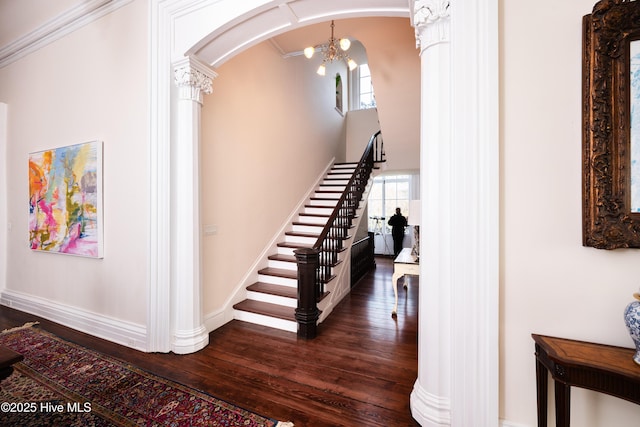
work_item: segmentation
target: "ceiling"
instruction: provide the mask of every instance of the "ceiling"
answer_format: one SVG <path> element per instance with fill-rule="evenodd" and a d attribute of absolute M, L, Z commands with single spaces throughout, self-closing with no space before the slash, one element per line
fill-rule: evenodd
<path fill-rule="evenodd" d="M 284 53 L 298 52 L 309 46 L 314 46 L 327 43 L 330 37 L 331 32 L 330 25 L 330 21 L 306 26 L 272 37 L 271 41 L 275 43 Z M 334 35 L 336 39 L 347 37 L 353 39 L 348 32 L 348 26 L 344 25 L 344 21 L 337 20 L 335 23 L 335 30 Z"/>

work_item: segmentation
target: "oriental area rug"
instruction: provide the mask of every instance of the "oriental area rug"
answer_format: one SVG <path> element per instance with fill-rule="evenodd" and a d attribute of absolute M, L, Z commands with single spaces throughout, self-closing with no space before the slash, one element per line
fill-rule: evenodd
<path fill-rule="evenodd" d="M 115 426 L 164 426 L 179 427 L 183 426 L 260 427 L 293 427 L 291 423 L 279 422 L 240 408 L 208 394 L 149 373 L 110 357 L 64 340 L 38 328 L 33 323 L 0 333 L 0 344 L 23 355 L 25 360 L 14 365 L 14 372 L 0 383 L 0 426 L 100 427 Z"/>

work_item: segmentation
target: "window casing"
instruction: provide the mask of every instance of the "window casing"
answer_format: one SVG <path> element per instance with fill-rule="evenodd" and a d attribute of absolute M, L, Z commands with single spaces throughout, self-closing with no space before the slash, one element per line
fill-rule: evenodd
<path fill-rule="evenodd" d="M 368 200 L 368 230 L 377 234 L 391 234 L 391 229 L 387 223 L 389 219 L 395 212 L 396 208 L 400 208 L 403 216 L 407 217 L 410 215 L 409 208 L 412 197 L 412 175 L 389 175 L 377 177 L 374 179 Z"/>
<path fill-rule="evenodd" d="M 353 83 L 351 86 L 351 109 L 354 110 L 376 108 L 376 102 L 370 70 L 368 64 L 361 64 L 351 73 L 351 82 Z"/>

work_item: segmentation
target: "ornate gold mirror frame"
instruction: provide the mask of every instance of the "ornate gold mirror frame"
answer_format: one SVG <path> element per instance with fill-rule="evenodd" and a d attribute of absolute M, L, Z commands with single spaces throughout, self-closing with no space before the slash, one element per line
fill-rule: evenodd
<path fill-rule="evenodd" d="M 602 0 L 595 5 L 591 14 L 583 17 L 583 245 L 603 249 L 628 248 L 640 248 L 640 114 L 640 28 L 640 0 Z"/>

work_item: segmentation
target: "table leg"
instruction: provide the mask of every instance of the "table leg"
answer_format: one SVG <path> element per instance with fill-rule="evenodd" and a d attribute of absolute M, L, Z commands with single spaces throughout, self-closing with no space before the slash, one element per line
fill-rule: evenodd
<path fill-rule="evenodd" d="M 556 427 L 570 427 L 570 386 L 562 383 L 556 380 L 555 383 L 555 391 L 556 413 Z"/>
<path fill-rule="evenodd" d="M 395 271 L 392 277 L 392 284 L 394 292 L 395 300 L 394 308 L 393 309 L 392 313 L 392 317 L 397 315 L 398 299 L 398 292 L 397 287 L 398 283 L 397 283 L 399 279 L 402 275 Z"/>
<path fill-rule="evenodd" d="M 5 379 L 9 377 L 13 372 L 14 368 L 10 366 L 0 370 L 0 381 Z"/>
<path fill-rule="evenodd" d="M 548 372 L 544 364 L 540 360 L 536 359 L 536 373 L 537 395 L 537 405 L 538 427 L 547 427 L 548 401 Z"/>

